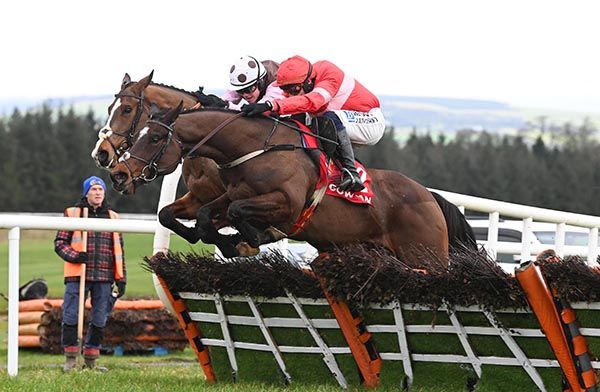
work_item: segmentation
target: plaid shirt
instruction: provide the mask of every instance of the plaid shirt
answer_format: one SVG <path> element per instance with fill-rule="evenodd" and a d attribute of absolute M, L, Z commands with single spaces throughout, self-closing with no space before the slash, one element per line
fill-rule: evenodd
<path fill-rule="evenodd" d="M 89 231 L 87 239 L 87 251 L 89 258 L 86 264 L 86 281 L 91 282 L 114 282 L 114 267 L 113 238 L 111 232 L 97 232 Z M 55 251 L 64 261 L 74 261 L 77 257 L 79 253 L 71 247 L 73 231 L 58 231 L 57 235 L 54 241 Z M 88 207 L 89 211 L 88 218 L 109 218 L 108 207 L 105 201 L 97 210 L 90 206 L 84 197 L 76 206 L 81 208 Z M 65 283 L 71 281 L 79 281 L 79 277 L 65 277 Z M 123 273 L 126 278 L 125 258 L 123 253 Z M 123 236 L 119 234 L 122 248 L 123 246 Z"/>

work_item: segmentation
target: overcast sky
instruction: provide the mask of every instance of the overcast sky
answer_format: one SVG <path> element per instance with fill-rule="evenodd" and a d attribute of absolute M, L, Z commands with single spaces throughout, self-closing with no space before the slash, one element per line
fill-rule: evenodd
<path fill-rule="evenodd" d="M 378 94 L 490 99 L 517 105 L 594 112 L 600 112 L 600 1 L 459 0 L 363 1 L 306 0 L 298 1 L 273 0 L 117 1 L 49 1 L 7 0 L 0 3 L 0 39 L 2 50 L 0 65 L 0 98 L 115 94 L 126 71 L 137 81 L 154 69 L 154 81 L 194 90 L 200 83 L 209 88 L 226 88 L 230 64 L 241 55 L 249 54 L 261 59 L 282 60 L 298 53 L 312 61 L 328 59 Z"/>

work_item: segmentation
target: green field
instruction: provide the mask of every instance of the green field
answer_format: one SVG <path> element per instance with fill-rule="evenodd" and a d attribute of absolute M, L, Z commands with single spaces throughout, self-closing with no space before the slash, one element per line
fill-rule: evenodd
<path fill-rule="evenodd" d="M 53 243 L 55 232 L 51 231 L 21 230 L 20 250 L 20 271 L 19 280 L 21 285 L 33 278 L 44 278 L 49 284 L 49 298 L 61 298 L 64 290 L 63 277 L 63 261 L 55 254 Z M 153 234 L 144 234 L 124 233 L 125 250 L 125 256 L 128 284 L 125 298 L 156 296 L 150 273 L 140 268 L 143 258 L 152 254 Z M 8 294 L 8 253 L 7 230 L 0 230 L 0 282 L 0 293 Z M 193 246 L 178 236 L 172 234 L 170 248 L 176 251 L 205 250 L 212 251 L 213 247 L 200 243 Z M 7 302 L 0 298 L 0 313 L 5 313 L 7 309 Z"/>

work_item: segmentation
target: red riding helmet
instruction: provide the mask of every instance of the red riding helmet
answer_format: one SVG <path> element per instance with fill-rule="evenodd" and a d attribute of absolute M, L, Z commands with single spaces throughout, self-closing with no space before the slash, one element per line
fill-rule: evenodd
<path fill-rule="evenodd" d="M 304 82 L 313 77 L 314 77 L 314 71 L 312 68 L 312 64 L 306 59 L 300 56 L 296 55 L 289 58 L 281 63 L 277 72 L 276 79 L 276 86 L 283 86 L 293 84 L 299 84 Z M 311 75 L 307 74 L 311 71 Z"/>

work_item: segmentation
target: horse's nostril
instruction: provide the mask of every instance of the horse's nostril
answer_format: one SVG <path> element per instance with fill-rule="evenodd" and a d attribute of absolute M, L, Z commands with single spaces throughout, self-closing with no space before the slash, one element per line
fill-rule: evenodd
<path fill-rule="evenodd" d="M 106 166 L 108 162 L 108 152 L 104 150 L 99 150 L 97 154 L 97 158 L 98 162 L 103 166 Z"/>
<path fill-rule="evenodd" d="M 127 179 L 127 174 L 121 171 L 119 171 L 110 175 L 112 182 L 117 185 L 122 185 Z"/>

